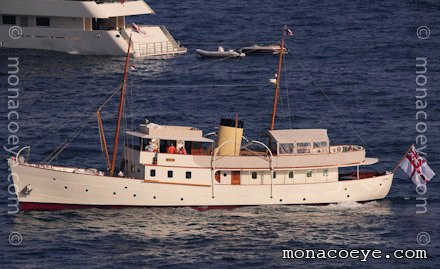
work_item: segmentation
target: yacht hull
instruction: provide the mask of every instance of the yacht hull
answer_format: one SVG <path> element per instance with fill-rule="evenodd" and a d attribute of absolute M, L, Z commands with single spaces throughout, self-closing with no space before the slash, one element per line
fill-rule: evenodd
<path fill-rule="evenodd" d="M 291 184 L 229 185 L 210 184 L 216 180 L 206 179 L 206 184 L 192 184 L 184 179 L 180 182 L 167 182 L 166 180 L 148 181 L 133 179 L 73 173 L 36 167 L 9 162 L 18 200 L 22 210 L 42 210 L 74 209 L 86 207 L 138 207 L 185 206 L 196 207 L 269 205 L 282 204 L 286 205 L 303 204 L 324 204 L 344 202 L 359 202 L 383 199 L 388 193 L 392 184 L 393 174 L 361 179 L 317 183 Z"/>

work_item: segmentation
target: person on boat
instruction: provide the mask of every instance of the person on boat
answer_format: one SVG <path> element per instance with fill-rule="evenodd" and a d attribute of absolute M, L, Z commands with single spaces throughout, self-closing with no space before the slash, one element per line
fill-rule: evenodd
<path fill-rule="evenodd" d="M 148 145 L 145 146 L 145 150 L 149 152 L 153 152 L 154 150 L 154 146 L 152 142 L 153 141 L 149 141 Z"/>
<path fill-rule="evenodd" d="M 181 154 L 186 155 L 187 153 L 186 149 L 184 147 L 180 147 L 179 152 L 177 153 Z"/>
<path fill-rule="evenodd" d="M 168 147 L 167 152 L 167 153 L 171 154 L 175 154 L 176 153 L 176 149 L 174 145 L 172 144 Z"/>
<path fill-rule="evenodd" d="M 219 46 L 218 51 L 219 52 L 224 52 L 224 48 L 221 46 Z"/>

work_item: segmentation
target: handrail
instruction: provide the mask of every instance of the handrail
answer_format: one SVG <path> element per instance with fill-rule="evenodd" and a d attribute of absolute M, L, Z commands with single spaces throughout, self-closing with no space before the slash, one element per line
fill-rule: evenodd
<path fill-rule="evenodd" d="M 211 166 L 211 176 L 212 194 L 212 198 L 215 198 L 214 190 L 214 186 L 215 166 L 215 158 L 220 148 L 229 143 L 235 143 L 235 141 L 233 140 L 230 140 L 223 142 L 219 147 L 215 148 L 213 154 L 212 153 Z"/>
<path fill-rule="evenodd" d="M 22 148 L 17 152 L 16 156 L 17 162 L 18 160 L 18 159 L 20 155 L 23 150 L 28 149 L 30 150 L 31 147 L 30 146 L 26 146 Z"/>
<path fill-rule="evenodd" d="M 270 155 L 269 164 L 271 180 L 271 187 L 270 198 L 273 198 L 273 164 L 272 166 L 273 158 L 273 154 L 269 147 L 265 144 L 259 141 L 253 140 L 252 139 L 251 143 L 255 143 L 263 146 L 269 151 Z"/>

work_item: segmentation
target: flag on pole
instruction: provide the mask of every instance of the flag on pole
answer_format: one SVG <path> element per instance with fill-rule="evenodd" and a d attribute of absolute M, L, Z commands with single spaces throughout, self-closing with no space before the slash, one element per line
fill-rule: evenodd
<path fill-rule="evenodd" d="M 434 171 L 430 168 L 425 159 L 421 157 L 414 146 L 413 144 L 400 163 L 399 166 L 411 179 L 416 186 L 427 184 L 435 175 Z"/>
<path fill-rule="evenodd" d="M 284 29 L 286 34 L 290 36 L 293 36 L 293 31 L 286 26 L 285 27 Z"/>
<path fill-rule="evenodd" d="M 144 31 L 137 25 L 133 22 L 132 23 L 132 31 L 134 31 L 138 33 L 146 35 L 147 33 Z"/>

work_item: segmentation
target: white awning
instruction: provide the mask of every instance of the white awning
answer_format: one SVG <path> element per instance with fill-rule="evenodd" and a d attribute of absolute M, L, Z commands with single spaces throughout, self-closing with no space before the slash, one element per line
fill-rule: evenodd
<path fill-rule="evenodd" d="M 154 14 L 154 12 L 143 0 L 137 1 L 128 1 L 123 4 L 119 2 L 107 3 L 98 3 L 94 1 L 63 1 L 41 0 L 16 0 L 12 1 L 1 1 L 6 3 L 2 3 L 1 10 L 1 14 L 14 15 L 43 16 L 64 17 L 79 17 L 102 18 L 147 14 Z"/>
<path fill-rule="evenodd" d="M 210 139 L 202 137 L 174 136 L 159 135 L 161 136 L 153 135 L 151 135 L 139 132 L 133 131 L 127 131 L 126 134 L 141 138 L 153 139 L 170 140 L 182 140 L 186 141 L 203 142 L 214 143 L 214 141 Z"/>
<path fill-rule="evenodd" d="M 287 143 L 310 142 L 324 142 L 329 141 L 326 129 L 289 129 L 285 130 L 269 130 L 269 135 L 273 138 L 279 143 Z"/>

